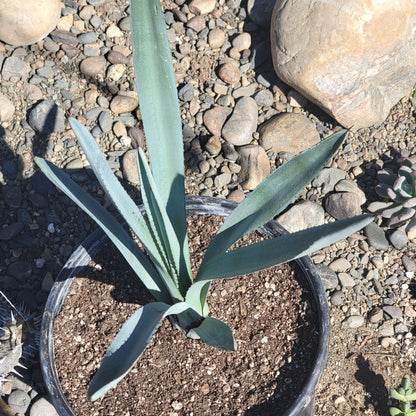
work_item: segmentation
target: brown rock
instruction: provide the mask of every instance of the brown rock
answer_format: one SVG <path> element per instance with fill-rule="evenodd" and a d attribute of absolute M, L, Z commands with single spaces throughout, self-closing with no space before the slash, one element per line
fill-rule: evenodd
<path fill-rule="evenodd" d="M 94 77 L 101 74 L 103 75 L 105 73 L 106 67 L 106 60 L 104 56 L 96 56 L 92 57 L 88 57 L 81 61 L 80 67 L 80 71 L 85 75 L 89 77 Z"/>
<path fill-rule="evenodd" d="M 42 39 L 55 28 L 61 15 L 61 4 L 59 0 L 16 0 L 10 1 L 4 0 L 0 0 L 0 40 L 15 46 L 20 46 L 32 44 Z"/>
<path fill-rule="evenodd" d="M 225 122 L 227 118 L 227 114 L 224 108 L 220 106 L 217 106 L 205 112 L 203 117 L 204 125 L 212 135 L 217 136 L 221 136 L 221 131 Z"/>
<path fill-rule="evenodd" d="M 202 16 L 196 16 L 188 20 L 186 25 L 197 33 L 198 33 L 206 27 L 206 25 L 205 18 Z"/>
<path fill-rule="evenodd" d="M 254 190 L 270 173 L 270 163 L 267 155 L 264 149 L 257 145 L 247 145 L 237 149 L 240 156 L 239 163 L 241 166 L 241 170 L 238 176 L 238 180 L 244 190 Z"/>
<path fill-rule="evenodd" d="M 193 0 L 189 5 L 189 10 L 193 13 L 197 15 L 202 15 L 207 14 L 213 11 L 215 7 L 216 1 L 217 0 Z"/>
<path fill-rule="evenodd" d="M 140 184 L 140 182 L 137 161 L 137 150 L 128 150 L 124 155 L 122 161 L 122 170 L 123 176 L 126 180 L 135 185 Z"/>
<path fill-rule="evenodd" d="M 272 150 L 277 153 L 282 152 L 287 152 L 296 154 L 311 147 L 319 142 L 319 135 L 313 123 L 305 116 L 301 114 L 289 113 L 285 113 L 276 116 L 270 119 L 261 125 L 259 129 L 260 138 L 259 142 L 261 146 L 267 150 Z"/>
<path fill-rule="evenodd" d="M 123 92 L 119 92 L 117 96 L 112 99 L 110 106 L 111 111 L 116 114 L 127 113 L 132 111 L 136 109 L 139 103 L 138 100 L 137 93 L 130 91 Z"/>
<path fill-rule="evenodd" d="M 205 149 L 213 156 L 215 156 L 219 154 L 221 150 L 221 145 L 220 138 L 217 136 L 212 136 L 207 142 L 205 146 Z"/>
<path fill-rule="evenodd" d="M 214 27 L 216 28 L 211 29 L 208 35 L 208 42 L 209 46 L 213 49 L 216 49 L 220 48 L 224 45 L 226 37 L 224 31 L 220 28 Z"/>
<path fill-rule="evenodd" d="M 387 116 L 391 108 L 395 104 L 413 88 L 416 78 L 416 5 L 414 0 L 389 1 L 361 0 L 316 0 L 306 7 L 303 0 L 284 1 L 277 0 L 273 13 L 271 25 L 271 39 L 274 68 L 279 78 L 296 89 L 307 98 L 321 107 L 346 127 L 362 128 L 381 123 Z"/>
<path fill-rule="evenodd" d="M 221 65 L 218 71 L 218 75 L 221 80 L 229 84 L 235 84 L 239 82 L 240 78 L 240 73 L 239 68 L 235 65 L 231 63 L 224 63 L 226 64 Z"/>
<path fill-rule="evenodd" d="M 13 117 L 15 111 L 15 107 L 11 100 L 9 98 L 2 94 L 0 94 L 0 122 L 6 122 L 10 121 Z"/>

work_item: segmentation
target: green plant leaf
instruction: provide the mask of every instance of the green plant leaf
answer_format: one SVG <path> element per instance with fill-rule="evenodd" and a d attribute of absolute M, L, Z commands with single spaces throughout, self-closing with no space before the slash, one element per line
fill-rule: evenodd
<path fill-rule="evenodd" d="M 114 339 L 105 356 L 100 367 L 89 385 L 88 394 L 92 401 L 96 400 L 106 393 L 109 389 L 115 386 L 130 370 L 139 358 L 155 333 L 160 324 L 161 320 L 167 316 L 184 312 L 187 309 L 192 308 L 187 303 L 182 302 L 171 305 L 161 302 L 155 302 L 144 305 L 140 308 L 126 321 Z"/>
<path fill-rule="evenodd" d="M 315 146 L 299 154 L 281 166 L 268 177 L 229 215 L 212 241 L 207 251 L 203 261 L 209 260 L 224 252 L 241 237 L 265 224 L 284 209 L 302 190 L 322 168 L 341 145 L 347 134 L 346 130 L 341 130 L 321 142 Z"/>
<path fill-rule="evenodd" d="M 390 396 L 394 399 L 401 401 L 405 401 L 405 395 L 400 393 L 395 389 L 391 389 L 390 392 Z"/>
<path fill-rule="evenodd" d="M 228 351 L 236 351 L 236 345 L 233 334 L 230 328 L 223 322 L 215 318 L 211 317 L 206 317 L 199 326 L 192 330 L 199 336 L 202 341 L 211 346 L 218 348 L 224 349 Z"/>
<path fill-rule="evenodd" d="M 160 268 L 163 263 L 148 226 L 138 207 L 122 186 L 110 168 L 96 142 L 88 130 L 80 123 L 74 119 L 70 119 L 70 124 L 87 158 L 96 177 L 114 205 L 126 221 L 133 231 L 140 239 L 146 250 L 154 261 Z"/>
<path fill-rule="evenodd" d="M 175 230 L 181 247 L 185 254 L 188 250 L 186 231 L 183 142 L 180 113 L 170 48 L 168 42 L 164 17 L 159 0 L 138 0 L 131 2 L 131 18 L 133 57 L 140 107 L 152 171 L 160 196 Z M 184 254 L 184 259 L 188 259 L 189 255 Z"/>
<path fill-rule="evenodd" d="M 160 301 L 171 301 L 164 283 L 145 255 L 125 230 L 108 211 L 57 167 L 41 158 L 35 157 L 35 162 L 52 183 L 53 183 L 82 209 L 98 224 L 119 250 L 153 296 Z"/>
<path fill-rule="evenodd" d="M 170 275 L 179 289 L 184 295 L 192 282 L 192 277 L 190 272 L 185 267 L 184 261 L 181 268 L 182 255 L 178 240 L 175 232 L 161 200 L 145 156 L 143 151 L 139 148 L 138 157 L 138 163 L 141 185 L 142 183 L 142 196 L 151 227 L 157 240 L 157 242 Z"/>
<path fill-rule="evenodd" d="M 236 276 L 242 275 L 260 270 L 307 255 L 344 238 L 366 226 L 372 221 L 373 217 L 369 215 L 361 215 L 359 216 L 335 222 L 270 239 L 251 245 L 239 248 L 219 255 L 202 264 L 195 279 L 196 282 Z"/>
<path fill-rule="evenodd" d="M 392 406 L 389 410 L 391 416 L 406 416 L 400 409 L 393 407 Z"/>

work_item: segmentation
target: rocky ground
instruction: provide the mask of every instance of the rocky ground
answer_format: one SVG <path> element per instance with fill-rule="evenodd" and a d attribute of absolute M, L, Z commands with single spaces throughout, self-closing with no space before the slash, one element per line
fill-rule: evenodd
<path fill-rule="evenodd" d="M 73 250 L 95 227 L 91 220 L 50 184 L 34 167 L 33 156 L 41 156 L 64 168 L 80 184 L 106 202 L 91 174 L 65 116 L 70 114 L 86 125 L 99 143 L 114 171 L 132 192 L 137 182 L 130 150 L 144 143 L 134 85 L 127 0 L 65 0 L 58 28 L 42 41 L 28 47 L 13 47 L 0 43 L 0 122 L 0 287 L 10 299 L 35 314 L 40 315 L 55 276 Z M 237 0 L 215 2 L 203 1 L 198 6 L 204 15 L 196 15 L 197 10 L 182 0 L 165 3 L 165 15 L 178 85 L 185 144 L 187 193 L 218 196 L 240 200 L 266 175 L 299 150 L 293 144 L 305 139 L 301 146 L 308 146 L 339 128 L 336 122 L 276 78 L 271 63 L 267 22 Z M 415 357 L 414 336 L 416 295 L 414 281 L 416 244 L 401 230 L 391 233 L 376 219 L 376 225 L 311 256 L 324 278 L 331 310 L 332 337 L 328 365 L 317 393 L 316 414 L 324 416 L 348 414 L 388 415 L 388 388 L 397 385 L 407 372 L 415 383 Z M 328 166 L 299 197 L 295 210 L 289 210 L 280 221 L 289 228 L 312 225 L 350 213 L 365 211 L 368 203 L 377 199 L 374 189 L 377 182 L 376 172 L 383 167 L 397 169 L 400 158 L 416 154 L 414 97 L 410 94 L 399 102 L 382 125 L 350 133 L 345 144 Z M 23 375 L 27 384 L 8 383 L 3 391 L 15 411 L 32 415 L 47 415 L 46 410 L 37 410 L 46 402 L 27 408 L 45 392 L 36 355 Z M 286 141 L 276 143 L 262 123 L 281 113 L 287 114 L 272 126 Z M 263 126 L 252 134 L 252 126 Z"/>

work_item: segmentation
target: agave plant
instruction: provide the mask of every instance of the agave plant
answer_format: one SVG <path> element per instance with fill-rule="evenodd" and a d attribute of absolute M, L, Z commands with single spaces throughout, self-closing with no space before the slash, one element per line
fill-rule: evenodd
<path fill-rule="evenodd" d="M 394 399 L 398 400 L 400 404 L 399 408 L 394 407 L 390 407 L 389 411 L 391 416 L 416 416 L 416 410 L 411 410 L 411 402 L 416 401 L 416 390 L 411 389 L 410 381 L 410 377 L 407 375 L 403 377 L 403 378 L 401 383 L 397 389 L 390 389 L 390 396 Z"/>
<path fill-rule="evenodd" d="M 371 216 L 363 215 L 229 251 L 230 247 L 239 239 L 269 221 L 288 205 L 327 162 L 344 140 L 346 132 L 341 130 L 309 150 L 298 155 L 275 171 L 229 215 L 211 242 L 200 267 L 194 276 L 191 271 L 187 238 L 184 183 L 183 140 L 177 93 L 166 30 L 159 0 L 132 0 L 131 5 L 131 21 L 135 74 L 151 169 L 148 164 L 145 153 L 139 148 L 137 159 L 146 216 L 144 216 L 113 174 L 94 139 L 85 127 L 72 118 L 70 123 L 89 162 L 102 187 L 145 248 L 143 252 L 117 220 L 93 198 L 54 165 L 37 157 L 36 162 L 45 175 L 81 208 L 90 215 L 110 238 L 156 300 L 139 308 L 124 324 L 112 343 L 89 387 L 89 395 L 92 400 L 99 398 L 127 374 L 145 349 L 164 317 L 175 316 L 176 325 L 189 337 L 199 339 L 210 345 L 232 351 L 237 347 L 231 330 L 225 323 L 209 315 L 207 299 L 211 281 L 243 275 L 303 256 L 339 240 L 360 229 L 371 221 Z"/>
<path fill-rule="evenodd" d="M 378 172 L 378 178 L 380 182 L 376 187 L 377 194 L 386 200 L 382 202 L 379 201 L 371 203 L 368 207 L 369 211 L 376 213 L 387 219 L 387 226 L 390 228 L 398 227 L 407 224 L 406 231 L 409 232 L 416 230 L 416 162 L 406 157 L 397 173 L 397 174 L 388 169 L 383 169 Z"/>

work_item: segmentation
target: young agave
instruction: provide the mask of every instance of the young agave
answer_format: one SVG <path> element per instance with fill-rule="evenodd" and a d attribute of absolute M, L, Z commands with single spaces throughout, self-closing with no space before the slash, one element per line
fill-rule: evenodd
<path fill-rule="evenodd" d="M 206 301 L 211 281 L 243 275 L 303 256 L 344 238 L 368 224 L 373 217 L 364 215 L 287 235 L 230 251 L 228 250 L 238 239 L 262 226 L 283 210 L 324 166 L 342 143 L 346 135 L 346 131 L 339 131 L 314 147 L 298 155 L 277 169 L 229 215 L 209 246 L 199 270 L 194 278 L 191 274 L 186 225 L 182 128 L 170 50 L 163 16 L 159 0 L 131 0 L 131 18 L 133 53 L 137 87 L 151 170 L 143 151 L 139 148 L 138 163 L 143 201 L 147 216 L 144 217 L 113 174 L 94 139 L 85 127 L 72 118 L 70 123 L 96 176 L 109 197 L 143 245 L 146 255 L 110 213 L 58 168 L 45 160 L 36 157 L 36 162 L 45 175 L 80 207 L 91 216 L 114 243 L 156 300 L 140 308 L 129 318 L 113 341 L 89 387 L 89 395 L 92 400 L 98 399 L 129 372 L 148 344 L 164 317 L 175 314 L 178 325 L 188 337 L 200 339 L 210 345 L 232 351 L 236 347 L 231 329 L 222 321 L 210 316 Z"/>
<path fill-rule="evenodd" d="M 376 191 L 379 196 L 385 198 L 385 202 L 373 202 L 368 207 L 369 211 L 378 214 L 387 219 L 387 226 L 390 228 L 398 227 L 407 224 L 406 231 L 409 232 L 416 230 L 416 162 L 406 157 L 403 161 L 401 166 L 396 174 L 388 169 L 383 169 L 378 172 L 378 178 L 380 182 L 376 187 Z"/>

